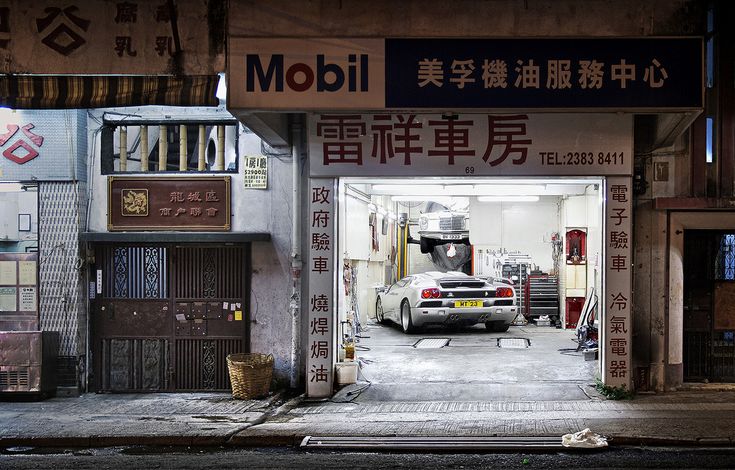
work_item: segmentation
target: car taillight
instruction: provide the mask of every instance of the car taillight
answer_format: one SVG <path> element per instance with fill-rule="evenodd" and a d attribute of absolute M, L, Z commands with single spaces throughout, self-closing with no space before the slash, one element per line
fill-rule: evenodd
<path fill-rule="evenodd" d="M 496 297 L 502 297 L 504 298 L 513 297 L 513 291 L 511 288 L 503 287 L 499 287 L 496 291 Z"/>
<path fill-rule="evenodd" d="M 432 298 L 436 299 L 441 297 L 441 293 L 439 289 L 435 288 L 431 288 L 429 289 L 423 289 L 421 295 L 423 299 L 427 299 Z"/>

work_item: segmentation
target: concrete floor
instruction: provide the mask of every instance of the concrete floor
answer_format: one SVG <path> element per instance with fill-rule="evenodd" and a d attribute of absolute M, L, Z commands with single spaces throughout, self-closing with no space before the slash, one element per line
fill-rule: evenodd
<path fill-rule="evenodd" d="M 406 335 L 393 324 L 384 325 L 369 323 L 362 335 L 357 354 L 361 362 L 360 379 L 371 383 L 354 401 L 418 401 L 449 400 L 453 401 L 522 400 L 588 400 L 589 387 L 597 372 L 598 361 L 585 361 L 580 352 L 575 352 L 574 331 L 530 325 L 524 327 L 512 326 L 506 333 L 490 333 L 481 325 L 460 329 L 430 328 L 416 334 Z M 449 345 L 439 349 L 416 349 L 412 345 L 422 338 L 450 338 Z M 522 349 L 506 349 L 497 347 L 497 338 L 529 338 L 531 347 Z"/>

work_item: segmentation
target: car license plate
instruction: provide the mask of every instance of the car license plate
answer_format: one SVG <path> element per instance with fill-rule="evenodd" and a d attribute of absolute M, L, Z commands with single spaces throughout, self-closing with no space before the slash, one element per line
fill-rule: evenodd
<path fill-rule="evenodd" d="M 483 301 L 479 300 L 473 300 L 469 301 L 455 301 L 454 303 L 454 307 L 457 308 L 463 308 L 482 307 L 483 305 Z"/>
<path fill-rule="evenodd" d="M 462 235 L 460 234 L 442 234 L 441 237 L 442 240 L 460 240 L 462 237 Z"/>

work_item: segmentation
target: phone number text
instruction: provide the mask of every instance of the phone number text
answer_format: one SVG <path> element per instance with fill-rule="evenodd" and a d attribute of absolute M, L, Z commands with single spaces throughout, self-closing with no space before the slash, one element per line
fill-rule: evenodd
<path fill-rule="evenodd" d="M 539 157 L 543 166 L 561 166 L 572 165 L 576 166 L 593 165 L 623 165 L 625 157 L 624 152 L 539 152 Z"/>

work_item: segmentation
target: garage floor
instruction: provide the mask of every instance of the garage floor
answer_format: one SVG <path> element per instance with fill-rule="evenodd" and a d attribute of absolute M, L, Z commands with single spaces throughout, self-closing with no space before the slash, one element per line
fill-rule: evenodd
<path fill-rule="evenodd" d="M 405 335 L 394 324 L 382 325 L 370 322 L 362 335 L 357 353 L 362 365 L 360 380 L 371 382 L 353 401 L 426 401 L 441 400 L 464 401 L 509 400 L 515 401 L 534 400 L 587 400 L 597 371 L 597 361 L 585 361 L 581 352 L 575 352 L 574 331 L 529 325 L 524 327 L 512 326 L 506 333 L 489 333 L 483 325 L 453 330 L 438 328 L 425 330 L 417 334 Z M 436 349 L 417 349 L 412 346 L 422 338 L 449 338 L 448 346 Z M 521 346 L 530 339 L 530 348 L 498 348 L 498 338 L 514 338 L 510 345 Z"/>

